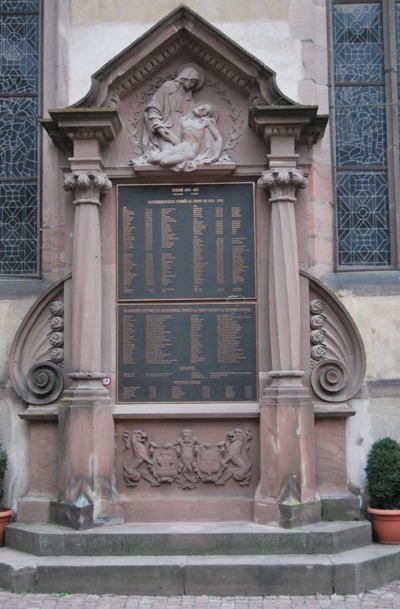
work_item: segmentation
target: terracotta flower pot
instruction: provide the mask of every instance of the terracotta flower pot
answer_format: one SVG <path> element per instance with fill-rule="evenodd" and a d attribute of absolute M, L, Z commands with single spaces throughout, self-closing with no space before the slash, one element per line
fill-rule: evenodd
<path fill-rule="evenodd" d="M 10 521 L 13 513 L 11 508 L 0 507 L 0 546 L 4 546 L 5 540 L 5 529 L 7 525 Z"/>
<path fill-rule="evenodd" d="M 372 508 L 368 507 L 367 510 L 370 515 L 373 528 L 378 542 L 382 544 L 400 544 L 400 510 L 385 510 Z"/>

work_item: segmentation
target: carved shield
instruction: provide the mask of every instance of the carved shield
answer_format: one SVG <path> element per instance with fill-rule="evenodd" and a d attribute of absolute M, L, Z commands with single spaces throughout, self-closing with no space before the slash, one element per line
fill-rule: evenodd
<path fill-rule="evenodd" d="M 218 446 L 209 446 L 207 447 L 203 446 L 199 448 L 197 455 L 196 467 L 195 468 L 198 475 L 203 482 L 212 481 L 216 481 L 221 475 L 223 471 L 223 467 L 221 463 L 221 448 Z"/>
<path fill-rule="evenodd" d="M 171 483 L 176 479 L 179 473 L 179 467 L 176 449 L 172 447 L 171 448 L 155 447 L 153 455 L 153 463 L 150 467 L 154 476 L 160 483 L 163 482 Z"/>

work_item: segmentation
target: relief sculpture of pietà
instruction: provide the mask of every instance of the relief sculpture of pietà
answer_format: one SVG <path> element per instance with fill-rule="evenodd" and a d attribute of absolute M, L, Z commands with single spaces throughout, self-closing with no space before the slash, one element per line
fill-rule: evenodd
<path fill-rule="evenodd" d="M 210 103 L 196 103 L 192 94 L 203 86 L 204 78 L 203 71 L 198 65 L 183 66 L 179 71 L 175 79 L 164 82 L 154 94 L 144 108 L 143 117 L 142 155 L 130 161 L 132 165 L 152 164 L 170 168 L 175 171 L 193 171 L 200 165 L 206 165 L 220 161 L 223 147 L 223 140 L 217 125 L 217 114 Z"/>

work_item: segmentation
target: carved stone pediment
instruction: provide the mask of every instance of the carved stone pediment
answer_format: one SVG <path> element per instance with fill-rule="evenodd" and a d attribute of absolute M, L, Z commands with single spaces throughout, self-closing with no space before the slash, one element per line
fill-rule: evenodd
<path fill-rule="evenodd" d="M 250 102 L 248 105 L 292 105 L 293 103 L 280 92 L 275 81 L 275 73 L 249 54 L 187 7 L 181 5 L 135 42 L 92 76 L 92 86 L 88 94 L 75 107 L 115 107 L 134 89 L 143 82 L 151 82 L 153 78 L 169 70 L 175 58 L 180 62 L 184 56 L 191 58 L 192 62 L 208 68 L 224 83 L 231 83 L 232 87 L 244 93 Z"/>
<path fill-rule="evenodd" d="M 180 6 L 135 42 L 93 75 L 90 91 L 81 101 L 69 108 L 49 112 L 52 119 L 43 121 L 43 125 L 56 144 L 70 153 L 70 142 L 80 137 L 95 137 L 105 149 L 103 159 L 106 166 L 119 168 L 133 166 L 135 174 L 148 176 L 172 171 L 206 171 L 210 174 L 230 175 L 238 165 L 259 165 L 265 163 L 265 142 L 282 127 L 308 136 L 312 125 L 316 124 L 314 141 L 324 128 L 316 120 L 317 108 L 300 106 L 285 96 L 276 86 L 275 73 L 185 6 Z M 116 112 L 122 126 L 120 133 L 115 118 L 111 132 L 100 125 L 104 113 Z M 166 143 L 170 150 L 166 152 L 160 144 Z M 272 123 L 269 110 L 273 113 Z"/>

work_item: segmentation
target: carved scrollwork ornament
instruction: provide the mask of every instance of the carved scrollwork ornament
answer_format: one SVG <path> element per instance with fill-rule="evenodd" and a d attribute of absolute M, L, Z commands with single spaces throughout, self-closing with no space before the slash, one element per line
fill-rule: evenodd
<path fill-rule="evenodd" d="M 26 381 L 31 393 L 30 397 L 30 401 L 34 404 L 50 403 L 56 400 L 62 393 L 64 384 L 64 378 L 61 369 L 55 364 L 51 362 L 41 362 L 43 363 L 34 364 L 29 370 Z"/>
<path fill-rule="evenodd" d="M 28 313 L 19 330 L 10 349 L 10 378 L 16 392 L 24 401 L 33 406 L 44 406 L 56 401 L 60 396 L 64 388 L 64 331 L 64 283 L 71 280 L 69 275 L 50 288 Z"/>
<path fill-rule="evenodd" d="M 315 345 L 322 344 L 324 340 L 325 336 L 325 334 L 324 330 L 320 330 L 316 329 L 318 330 L 312 330 L 310 334 L 311 342 Z"/>
<path fill-rule="evenodd" d="M 61 331 L 64 329 L 64 319 L 59 316 L 55 316 L 50 319 L 50 326 L 51 330 L 56 332 Z"/>
<path fill-rule="evenodd" d="M 361 387 L 365 370 L 365 352 L 361 337 L 353 321 L 339 299 L 317 280 L 306 273 L 301 271 L 301 275 L 306 276 L 309 282 L 310 340 L 310 388 L 319 399 L 331 403 L 347 402 L 357 394 Z"/>
<path fill-rule="evenodd" d="M 307 178 L 297 171 L 291 170 L 289 171 L 269 171 L 264 172 L 258 182 L 258 186 L 269 192 L 270 198 L 270 202 L 281 201 L 296 201 L 297 190 L 307 187 Z"/>
<path fill-rule="evenodd" d="M 317 396 L 326 401 L 340 402 L 344 400 L 343 392 L 346 388 L 349 378 L 347 370 L 343 363 L 339 361 L 324 359 L 314 365 L 311 374 L 311 382 L 313 389 Z"/>
<path fill-rule="evenodd" d="M 64 303 L 61 301 L 55 301 L 51 303 L 50 307 L 50 311 L 53 316 L 63 316 L 64 312 Z"/>
<path fill-rule="evenodd" d="M 62 363 L 64 359 L 64 350 L 61 348 L 54 348 L 50 350 L 50 360 L 55 363 L 58 364 L 62 364 Z"/>
<path fill-rule="evenodd" d="M 107 177 L 99 175 L 94 175 L 80 174 L 78 175 L 68 176 L 64 181 L 64 190 L 69 191 L 73 191 L 75 197 L 74 204 L 90 203 L 100 205 L 100 198 L 110 190 L 112 185 L 110 180 Z"/>
<path fill-rule="evenodd" d="M 323 327 L 325 322 L 325 320 L 324 316 L 320 315 L 313 315 L 311 318 L 310 323 L 312 328 L 315 329 L 319 329 Z"/>
<path fill-rule="evenodd" d="M 62 347 L 64 343 L 64 337 L 62 332 L 51 332 L 49 336 L 49 341 L 51 346 L 54 347 Z"/>
<path fill-rule="evenodd" d="M 315 344 L 311 349 L 312 358 L 318 360 L 324 357 L 326 353 L 326 348 L 321 344 Z"/>
<path fill-rule="evenodd" d="M 317 299 L 313 299 L 310 303 L 310 311 L 313 315 L 317 315 L 322 313 L 324 309 L 324 304 L 322 300 Z"/>

